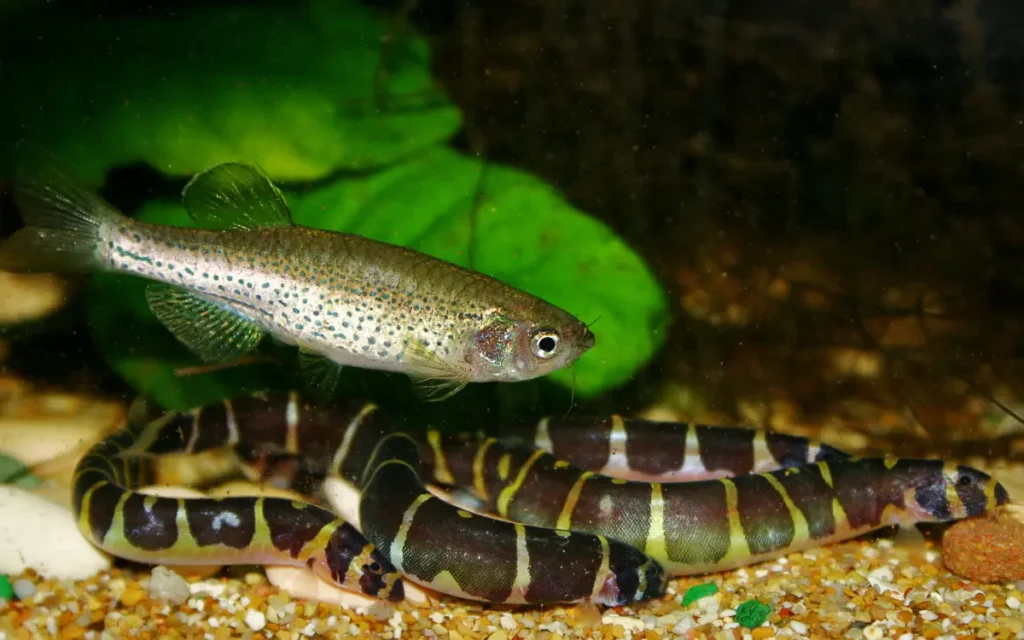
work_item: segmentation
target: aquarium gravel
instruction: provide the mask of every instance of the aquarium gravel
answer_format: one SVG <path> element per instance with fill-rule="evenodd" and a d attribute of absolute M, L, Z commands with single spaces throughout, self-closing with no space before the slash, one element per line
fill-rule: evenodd
<path fill-rule="evenodd" d="M 179 580 L 161 567 L 156 570 L 157 588 L 150 570 L 117 568 L 84 581 L 52 582 L 30 573 L 13 579 L 32 581 L 36 591 L 23 601 L 14 601 L 0 608 L 0 635 L 4 638 L 251 638 L 431 638 L 507 640 L 519 639 L 556 640 L 560 638 L 769 638 L 773 637 L 942 639 L 961 637 L 1024 638 L 1024 583 L 980 585 L 966 581 L 944 570 L 938 551 L 924 544 L 885 541 L 845 543 L 722 574 L 674 581 L 663 599 L 601 612 L 589 607 L 555 607 L 527 610 L 481 607 L 477 604 L 444 598 L 423 609 L 407 603 L 374 615 L 360 614 L 334 605 L 296 600 L 269 585 L 261 573 L 248 573 L 243 577 L 188 580 L 188 597 L 169 602 L 158 594 L 178 592 Z M 692 586 L 714 584 L 719 590 L 682 606 L 683 596 Z M 755 608 L 768 617 L 752 630 L 741 625 L 741 612 Z"/>

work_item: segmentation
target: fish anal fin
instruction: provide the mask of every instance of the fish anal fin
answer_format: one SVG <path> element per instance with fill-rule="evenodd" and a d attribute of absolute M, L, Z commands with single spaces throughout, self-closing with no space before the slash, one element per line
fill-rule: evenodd
<path fill-rule="evenodd" d="M 251 353 L 263 338 L 264 332 L 254 323 L 232 311 L 184 290 L 161 284 L 152 284 L 146 287 L 146 297 L 150 309 L 161 323 L 182 343 L 205 362 L 226 362 Z"/>
<path fill-rule="evenodd" d="M 299 369 L 302 380 L 310 392 L 316 396 L 318 400 L 326 401 L 330 399 L 337 387 L 342 369 L 341 365 L 306 347 L 300 346 L 298 352 Z"/>
<path fill-rule="evenodd" d="M 192 219 L 200 224 L 218 229 L 239 229 L 248 230 L 260 228 L 289 227 L 293 225 L 290 211 L 283 193 L 273 184 L 269 177 L 254 165 L 231 162 L 216 165 L 194 176 L 182 191 L 182 202 Z"/>

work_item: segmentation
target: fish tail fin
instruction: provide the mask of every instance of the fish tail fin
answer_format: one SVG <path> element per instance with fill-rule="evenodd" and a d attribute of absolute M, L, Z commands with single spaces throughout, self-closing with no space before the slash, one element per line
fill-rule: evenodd
<path fill-rule="evenodd" d="M 13 193 L 15 204 L 26 224 L 0 245 L 0 270 L 11 272 L 80 272 L 100 267 L 100 248 L 110 226 L 126 219 L 124 215 L 61 166 L 53 156 L 35 144 L 21 141 L 15 149 L 16 172 Z"/>

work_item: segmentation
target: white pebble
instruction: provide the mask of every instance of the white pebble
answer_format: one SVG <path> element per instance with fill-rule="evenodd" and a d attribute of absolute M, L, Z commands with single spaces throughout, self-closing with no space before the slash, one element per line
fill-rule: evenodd
<path fill-rule="evenodd" d="M 189 585 L 185 579 L 174 571 L 162 566 L 156 566 L 152 571 L 148 587 L 148 596 L 154 600 L 164 600 L 177 605 L 185 603 L 188 599 L 191 593 Z"/>
<path fill-rule="evenodd" d="M 808 630 L 806 624 L 795 620 L 790 623 L 789 627 L 796 633 L 799 635 L 805 635 Z"/>
<path fill-rule="evenodd" d="M 34 595 L 36 591 L 35 585 L 30 581 L 26 579 L 18 579 L 12 584 L 12 588 L 16 597 L 20 600 L 28 599 Z"/>
<path fill-rule="evenodd" d="M 602 624 L 611 625 L 618 624 L 622 626 L 625 630 L 630 631 L 639 632 L 644 630 L 644 625 L 643 621 L 637 618 L 627 617 L 621 616 L 613 612 L 602 617 Z"/>
<path fill-rule="evenodd" d="M 265 627 L 266 623 L 265 615 L 261 612 L 256 610 L 248 610 L 245 617 L 245 621 L 248 627 L 254 631 L 260 631 Z"/>
<path fill-rule="evenodd" d="M 863 629 L 864 637 L 868 640 L 881 640 L 884 636 L 884 632 L 880 624 L 874 623 Z"/>
<path fill-rule="evenodd" d="M 35 569 L 41 576 L 54 579 L 80 580 L 90 577 L 112 565 L 111 557 L 88 542 L 79 530 L 71 510 L 24 489 L 11 485 L 0 485 L 0 540 L 5 541 L 0 547 L 0 574 L 14 575 L 22 573 L 29 568 Z"/>
<path fill-rule="evenodd" d="M 921 618 L 927 621 L 933 621 L 939 618 L 937 614 L 929 610 L 922 610 L 920 613 Z"/>
<path fill-rule="evenodd" d="M 1006 603 L 1008 607 L 1012 609 L 1016 609 L 1020 608 L 1021 604 L 1020 600 L 1015 597 L 1011 596 L 1012 597 L 1007 598 Z"/>
<path fill-rule="evenodd" d="M 205 593 L 215 597 L 221 596 L 226 591 L 226 585 L 222 583 L 202 582 L 195 582 L 188 585 L 191 594 Z"/>
<path fill-rule="evenodd" d="M 503 628 L 509 631 L 515 630 L 518 626 L 515 620 L 512 616 L 508 614 L 504 614 L 500 619 L 500 623 Z"/>

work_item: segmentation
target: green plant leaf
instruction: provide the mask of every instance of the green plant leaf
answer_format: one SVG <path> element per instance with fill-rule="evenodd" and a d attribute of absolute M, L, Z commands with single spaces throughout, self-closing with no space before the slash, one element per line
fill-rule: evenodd
<path fill-rule="evenodd" d="M 152 17 L 94 17 L 75 10 L 70 16 L 49 5 L 38 11 L 24 11 L 0 28 L 0 59 L 4 59 L 4 100 L 0 101 L 0 140 L 31 139 L 47 148 L 91 185 L 100 185 L 110 167 L 142 161 L 169 175 L 183 176 L 229 160 L 256 163 L 277 181 L 313 181 L 339 169 L 365 169 L 384 165 L 450 137 L 460 127 L 460 114 L 446 98 L 436 92 L 430 73 L 428 47 L 423 38 L 407 36 L 352 0 L 313 0 L 304 2 L 200 7 Z M 0 172 L 9 173 L 11 144 L 0 147 Z"/>
<path fill-rule="evenodd" d="M 667 321 L 667 300 L 660 286 L 642 259 L 604 224 L 572 208 L 555 190 L 532 176 L 507 168 L 490 166 L 477 217 L 476 263 L 474 268 L 552 302 L 587 322 L 600 318 L 594 329 L 597 345 L 575 364 L 576 391 L 585 398 L 624 383 L 661 347 Z M 297 224 L 354 233 L 382 241 L 407 246 L 467 267 L 471 212 L 483 163 L 441 146 L 409 162 L 366 176 L 342 180 L 302 193 L 287 193 Z M 202 377 L 217 384 L 172 376 L 168 369 L 197 363 L 150 314 L 145 305 L 140 280 L 114 276 L 101 277 L 108 286 L 95 288 L 91 300 L 93 330 L 113 367 L 133 385 L 166 403 L 193 402 L 198 398 L 213 398 L 242 381 L 254 389 L 273 380 L 257 377 L 226 380 L 226 372 Z M 193 225 L 182 207 L 170 203 L 152 202 L 138 216 L 146 221 L 183 226 Z M 548 376 L 562 385 L 572 384 L 571 372 L 563 370 Z M 130 356 L 125 341 L 128 334 L 142 335 Z"/>
<path fill-rule="evenodd" d="M 12 457 L 5 454 L 0 454 L 0 484 L 11 484 L 26 489 L 33 489 L 39 486 L 41 483 L 40 479 L 31 473 L 30 469 L 20 461 Z"/>

